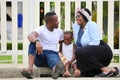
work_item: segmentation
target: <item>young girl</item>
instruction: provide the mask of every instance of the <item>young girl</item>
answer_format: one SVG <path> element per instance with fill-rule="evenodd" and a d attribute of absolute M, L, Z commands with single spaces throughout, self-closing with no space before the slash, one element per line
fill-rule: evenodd
<path fill-rule="evenodd" d="M 60 55 L 63 62 L 64 63 L 65 71 L 63 75 L 64 77 L 68 77 L 72 75 L 71 74 L 69 70 L 69 69 L 71 66 L 74 70 L 74 74 L 73 75 L 74 77 L 78 77 L 80 75 L 77 75 L 81 73 L 80 72 L 77 68 L 76 63 L 75 56 L 74 52 L 76 49 L 73 43 L 72 44 L 73 36 L 72 32 L 68 31 L 67 30 L 64 34 L 64 40 L 62 44 L 61 53 L 58 54 Z"/>

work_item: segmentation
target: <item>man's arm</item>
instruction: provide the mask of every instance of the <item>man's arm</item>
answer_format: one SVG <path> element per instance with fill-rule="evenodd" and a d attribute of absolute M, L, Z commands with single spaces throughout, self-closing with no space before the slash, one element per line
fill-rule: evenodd
<path fill-rule="evenodd" d="M 28 40 L 31 42 L 36 43 L 36 53 L 40 55 L 42 52 L 42 45 L 41 45 L 39 40 L 37 40 L 37 37 L 40 35 L 36 32 L 35 31 L 31 32 L 28 36 Z"/>
<path fill-rule="evenodd" d="M 36 42 L 36 38 L 40 35 L 36 32 L 35 31 L 31 32 L 28 36 L 28 40 L 31 42 L 35 43 Z"/>

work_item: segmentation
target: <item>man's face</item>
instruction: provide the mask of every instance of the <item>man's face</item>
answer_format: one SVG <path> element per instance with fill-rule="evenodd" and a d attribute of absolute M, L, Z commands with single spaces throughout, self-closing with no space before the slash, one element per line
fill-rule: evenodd
<path fill-rule="evenodd" d="M 58 28 L 59 21 L 58 20 L 58 16 L 56 15 L 54 15 L 51 22 L 51 26 L 54 28 Z"/>

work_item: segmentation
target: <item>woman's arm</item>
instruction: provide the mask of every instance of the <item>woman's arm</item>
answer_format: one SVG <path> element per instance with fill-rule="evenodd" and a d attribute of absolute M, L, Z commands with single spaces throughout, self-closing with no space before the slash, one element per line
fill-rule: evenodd
<path fill-rule="evenodd" d="M 100 41 L 100 34 L 98 26 L 95 22 L 91 22 L 91 24 L 89 28 L 89 33 L 88 33 L 90 37 L 90 43 L 89 41 L 88 45 L 99 45 Z"/>

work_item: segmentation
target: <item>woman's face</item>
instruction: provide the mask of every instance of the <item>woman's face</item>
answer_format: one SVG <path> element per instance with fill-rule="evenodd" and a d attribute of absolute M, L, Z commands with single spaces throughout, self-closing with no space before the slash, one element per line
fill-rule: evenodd
<path fill-rule="evenodd" d="M 81 25 L 85 22 L 83 18 L 80 13 L 76 13 L 76 20 L 79 25 Z"/>

